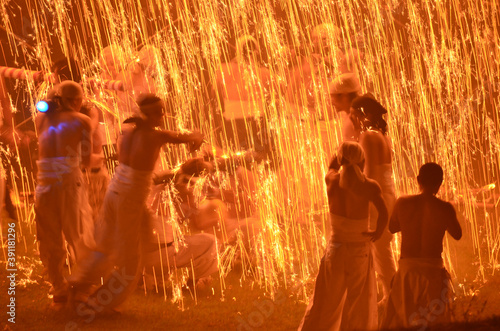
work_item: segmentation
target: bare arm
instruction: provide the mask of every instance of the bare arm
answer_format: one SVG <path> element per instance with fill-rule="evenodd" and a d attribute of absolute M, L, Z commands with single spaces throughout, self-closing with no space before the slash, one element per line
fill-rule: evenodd
<path fill-rule="evenodd" d="M 365 163 L 364 172 L 368 178 L 373 178 L 374 174 L 373 175 L 375 163 L 377 159 L 377 150 L 375 133 L 371 132 L 366 132 L 361 135 L 359 142 L 363 149 L 365 154 Z"/>
<path fill-rule="evenodd" d="M 191 143 L 191 152 L 199 148 L 203 142 L 203 135 L 199 132 L 195 131 L 191 133 L 183 133 L 176 131 L 170 131 L 164 130 L 166 131 L 159 131 L 160 139 L 161 144 L 169 143 L 174 144 Z"/>
<path fill-rule="evenodd" d="M 369 196 L 369 199 L 374 205 L 378 212 L 377 226 L 375 231 L 371 231 L 364 233 L 372 237 L 372 241 L 378 240 L 382 235 L 387 225 L 388 221 L 388 212 L 381 190 L 380 186 L 376 183 L 372 181 L 371 183 L 366 183 L 372 187 L 366 188 L 370 191 L 368 192 Z"/>
<path fill-rule="evenodd" d="M 449 214 L 449 218 L 447 230 L 450 235 L 456 240 L 457 240 L 461 239 L 462 235 L 462 230 L 457 218 L 455 210 L 451 204 L 448 204 L 449 210 L 450 208 Z"/>
<path fill-rule="evenodd" d="M 35 119 L 35 128 L 36 126 L 37 135 L 40 135 L 42 130 L 42 124 L 44 120 L 44 119 L 47 115 L 43 113 L 38 113 Z"/>
<path fill-rule="evenodd" d="M 333 169 L 329 169 L 329 170 L 325 176 L 325 182 L 328 188 L 333 179 L 333 178 L 338 171 Z"/>
<path fill-rule="evenodd" d="M 80 113 L 79 119 L 82 124 L 82 131 L 81 150 L 82 166 L 86 167 L 90 167 L 91 163 L 92 149 L 92 126 L 90 118 Z"/>
<path fill-rule="evenodd" d="M 389 223 L 389 231 L 394 234 L 401 231 L 401 228 L 398 216 L 399 202 L 399 200 L 397 200 L 394 207 Z"/>
<path fill-rule="evenodd" d="M 375 231 L 375 235 L 373 237 L 373 241 L 375 241 L 381 237 L 387 225 L 388 221 L 388 211 L 384 200 L 381 193 L 377 195 L 376 195 L 372 201 L 378 212 L 377 226 Z"/>

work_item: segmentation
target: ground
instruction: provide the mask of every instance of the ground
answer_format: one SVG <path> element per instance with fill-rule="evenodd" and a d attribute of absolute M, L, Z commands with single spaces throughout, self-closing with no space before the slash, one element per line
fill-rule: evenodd
<path fill-rule="evenodd" d="M 163 288 L 146 290 L 141 286 L 125 304 L 120 315 L 101 317 L 95 317 L 87 313 L 79 315 L 65 310 L 57 312 L 50 308 L 51 299 L 48 294 L 50 286 L 42 275 L 43 268 L 37 254 L 34 228 L 31 215 L 25 220 L 20 223 L 16 222 L 18 239 L 16 243 L 17 267 L 15 294 L 16 309 L 15 324 L 8 322 L 4 312 L 0 322 L 4 330 L 16 329 L 29 330 L 153 330 L 158 329 L 181 330 L 292 330 L 297 328 L 304 313 L 306 305 L 301 287 L 278 288 L 272 300 L 267 290 L 259 287 L 257 282 L 248 277 L 243 280 L 241 270 L 235 269 L 223 280 L 216 276 L 210 289 L 203 293 L 197 292 L 197 297 L 187 289 L 183 290 L 183 301 L 173 302 L 172 288 L 167 288 L 164 295 Z M 471 330 L 497 330 L 500 326 L 500 274 L 491 269 L 485 270 L 483 278 L 478 270 L 478 264 L 473 262 L 477 255 L 472 251 L 470 241 L 466 240 L 450 244 L 450 258 L 455 266 L 454 279 L 457 298 L 454 304 L 454 315 L 458 323 L 434 328 L 436 330 Z M 1 262 L 0 279 L 1 288 L 0 307 L 6 307 L 11 296 L 7 295 L 9 284 L 5 264 L 7 224 L 13 221 L 4 217 L 2 224 L 2 234 L 4 243 Z M 313 283 L 305 285 L 309 293 Z"/>

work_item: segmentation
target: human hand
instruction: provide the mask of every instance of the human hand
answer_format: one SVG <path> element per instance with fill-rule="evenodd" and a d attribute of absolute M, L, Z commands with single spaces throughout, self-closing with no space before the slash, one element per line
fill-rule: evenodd
<path fill-rule="evenodd" d="M 329 169 L 336 170 L 334 171 L 339 171 L 340 167 L 336 153 L 332 158 L 329 165 Z"/>
<path fill-rule="evenodd" d="M 191 141 L 189 144 L 190 148 L 190 152 L 194 152 L 199 149 L 204 142 L 204 135 L 201 133 L 197 131 L 195 131 L 190 134 Z"/>
<path fill-rule="evenodd" d="M 362 233 L 364 236 L 368 236 L 372 242 L 374 242 L 379 239 L 382 235 L 382 232 L 380 231 L 367 231 Z"/>

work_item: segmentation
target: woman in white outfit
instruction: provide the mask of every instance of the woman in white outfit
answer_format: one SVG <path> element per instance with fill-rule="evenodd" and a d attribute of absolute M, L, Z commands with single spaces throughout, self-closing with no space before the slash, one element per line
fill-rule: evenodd
<path fill-rule="evenodd" d="M 355 136 L 364 150 L 366 159 L 364 172 L 367 177 L 373 179 L 380 185 L 385 202 L 389 212 L 390 217 L 396 200 L 392 166 L 392 147 L 390 139 L 387 134 L 387 124 L 382 116 L 388 112 L 371 94 L 365 94 L 353 100 L 351 107 L 351 112 L 350 117 L 355 129 Z M 382 283 L 383 293 L 382 303 L 386 301 L 390 290 L 392 279 L 396 271 L 396 268 L 391 247 L 391 243 L 393 236 L 386 227 L 381 238 L 374 245 L 374 263 L 377 274 Z M 370 209 L 370 226 L 373 230 L 377 217 L 377 212 L 373 206 Z"/>
<path fill-rule="evenodd" d="M 377 325 L 377 309 L 375 276 L 370 241 L 376 241 L 382 234 L 386 226 L 388 218 L 387 212 L 380 188 L 376 182 L 365 177 L 362 171 L 364 166 L 364 154 L 360 145 L 355 142 L 345 142 L 340 146 L 338 154 L 325 178 L 333 233 L 321 262 L 313 296 L 298 330 L 360 330 L 375 329 Z M 379 213 L 376 231 L 369 231 L 369 202 L 374 204 Z M 336 172 L 340 166 L 340 173 Z"/>

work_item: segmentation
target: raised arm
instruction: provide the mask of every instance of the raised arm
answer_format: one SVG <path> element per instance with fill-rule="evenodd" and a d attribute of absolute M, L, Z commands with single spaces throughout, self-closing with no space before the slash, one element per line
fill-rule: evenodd
<path fill-rule="evenodd" d="M 457 240 L 461 239 L 462 235 L 462 230 L 457 218 L 455 209 L 452 205 L 448 203 L 449 212 L 448 225 L 447 230 L 450 235 L 456 240 Z"/>
<path fill-rule="evenodd" d="M 204 135 L 197 131 L 189 133 L 183 133 L 176 131 L 164 131 L 159 131 L 160 139 L 161 144 L 171 143 L 172 144 L 179 144 L 186 143 L 191 144 L 190 149 L 191 151 L 195 151 L 200 147 L 203 142 Z"/>

